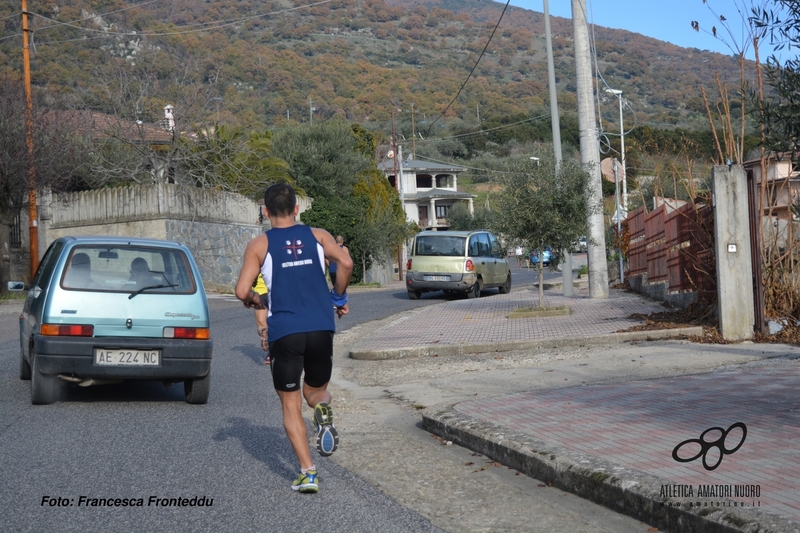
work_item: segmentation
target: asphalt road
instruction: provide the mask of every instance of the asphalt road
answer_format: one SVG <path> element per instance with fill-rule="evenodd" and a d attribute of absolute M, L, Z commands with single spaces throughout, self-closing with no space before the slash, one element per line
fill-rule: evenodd
<path fill-rule="evenodd" d="M 258 346 L 252 312 L 224 298 L 211 300 L 214 358 L 211 396 L 207 406 L 186 405 L 182 386 L 140 382 L 82 388 L 64 387 L 61 402 L 47 406 L 30 405 L 28 381 L 19 380 L 18 305 L 0 305 L 0 382 L 3 390 L 0 413 L 0 454 L 3 476 L 0 491 L 0 531 L 294 531 L 300 529 L 321 529 L 325 531 L 440 531 L 430 522 L 331 459 L 315 458 L 322 480 L 319 495 L 301 495 L 288 488 L 296 475 L 297 464 L 282 427 L 280 406 Z M 339 331 L 421 306 L 452 300 L 461 296 L 430 292 L 414 302 L 402 290 L 352 291 L 352 313 L 338 322 Z M 162 506 L 162 499 L 202 499 L 207 505 Z M 514 287 L 534 282 L 534 273 L 514 270 Z M 121 500 L 114 505 L 93 505 L 100 499 Z M 489 297 L 497 290 L 487 290 L 483 296 Z"/>
<path fill-rule="evenodd" d="M 3 474 L 0 489 L 0 531 L 295 531 L 307 529 L 330 531 L 439 531 L 429 522 L 329 459 L 315 458 L 322 480 L 319 495 L 302 495 L 289 489 L 298 465 L 283 430 L 279 406 L 257 339 L 252 312 L 221 300 L 212 303 L 212 336 L 215 340 L 211 397 L 207 406 L 186 405 L 182 386 L 143 382 L 69 389 L 61 402 L 47 406 L 30 405 L 29 382 L 18 379 L 19 343 L 16 328 L 18 310 L 0 314 L 0 381 L 3 390 L 0 414 L 0 454 Z M 206 498 L 206 506 L 155 506 L 149 498 Z M 142 506 L 91 506 L 92 498 L 142 499 Z M 41 505 L 44 497 L 64 502 L 66 506 Z"/>

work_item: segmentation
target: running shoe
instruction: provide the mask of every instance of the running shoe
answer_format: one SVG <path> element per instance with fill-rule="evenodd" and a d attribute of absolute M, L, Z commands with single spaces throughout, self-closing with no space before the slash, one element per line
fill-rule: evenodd
<path fill-rule="evenodd" d="M 318 493 L 318 476 L 316 470 L 310 470 L 304 474 L 301 472 L 292 484 L 292 490 L 298 491 L 302 493 Z"/>
<path fill-rule="evenodd" d="M 323 456 L 328 456 L 335 452 L 338 446 L 339 440 L 338 433 L 333 423 L 333 415 L 331 406 L 324 402 L 319 404 L 315 407 L 314 414 L 314 418 L 317 430 L 316 445 L 318 452 Z"/>

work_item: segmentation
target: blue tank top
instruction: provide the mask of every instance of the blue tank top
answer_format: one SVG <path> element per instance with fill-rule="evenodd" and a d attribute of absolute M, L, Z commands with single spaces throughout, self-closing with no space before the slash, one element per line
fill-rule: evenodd
<path fill-rule="evenodd" d="M 268 339 L 271 343 L 290 334 L 318 331 L 336 331 L 333 308 L 325 274 L 324 253 L 322 246 L 316 239 L 310 227 L 298 224 L 287 228 L 273 228 L 267 231 L 268 249 L 261 271 L 269 292 Z"/>

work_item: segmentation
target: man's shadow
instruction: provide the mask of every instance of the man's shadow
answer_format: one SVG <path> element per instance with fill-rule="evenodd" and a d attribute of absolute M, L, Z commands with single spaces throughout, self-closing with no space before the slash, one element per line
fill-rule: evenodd
<path fill-rule="evenodd" d="M 274 473 L 290 480 L 296 478 L 296 467 L 289 459 L 294 458 L 294 453 L 285 435 L 283 427 L 271 427 L 263 425 L 253 425 L 250 420 L 240 417 L 233 417 L 228 420 L 228 426 L 220 429 L 214 434 L 213 439 L 218 442 L 224 441 L 233 438 L 239 440 L 243 449 L 254 458 L 267 466 Z"/>
<path fill-rule="evenodd" d="M 264 364 L 267 353 L 260 348 L 260 341 L 247 344 L 233 346 L 229 348 L 231 352 L 237 352 L 252 360 L 260 366 L 269 366 Z"/>

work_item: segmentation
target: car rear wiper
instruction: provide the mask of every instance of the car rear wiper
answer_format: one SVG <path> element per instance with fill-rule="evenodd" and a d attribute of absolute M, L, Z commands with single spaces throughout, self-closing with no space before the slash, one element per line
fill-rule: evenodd
<path fill-rule="evenodd" d="M 177 284 L 159 284 L 161 285 L 156 285 L 144 287 L 129 295 L 128 299 L 132 299 L 135 296 L 147 290 L 152 289 L 166 288 L 177 287 Z"/>

